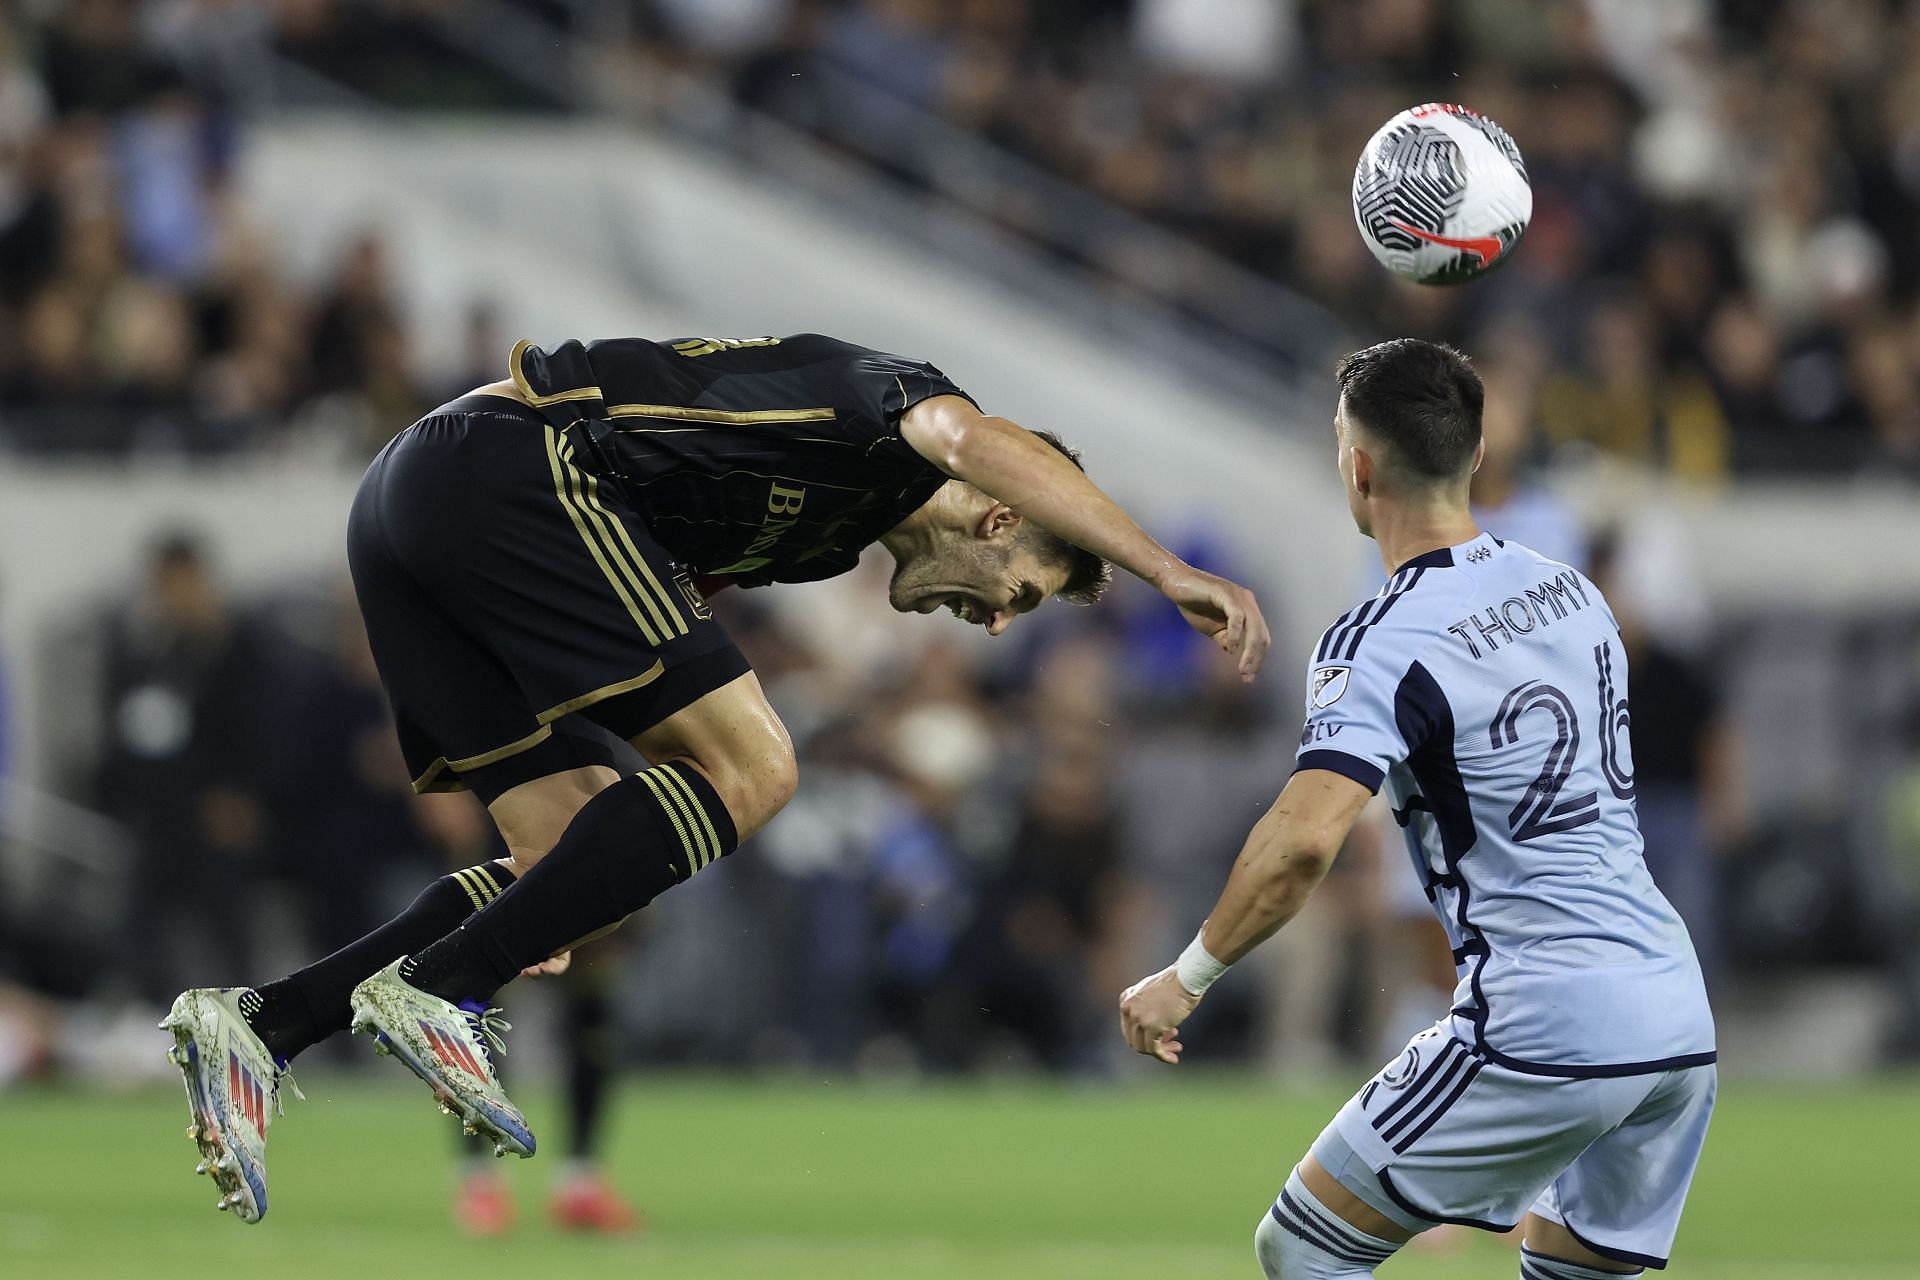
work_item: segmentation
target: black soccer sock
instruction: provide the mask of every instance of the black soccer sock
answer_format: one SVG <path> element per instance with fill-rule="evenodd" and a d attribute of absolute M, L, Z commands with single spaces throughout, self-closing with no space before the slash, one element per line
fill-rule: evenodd
<path fill-rule="evenodd" d="M 514 873 L 499 863 L 491 862 L 451 873 L 429 884 L 399 916 L 327 957 L 280 980 L 260 986 L 241 1002 L 249 1024 L 276 1057 L 286 1060 L 350 1024 L 349 996 L 356 985 L 395 959 L 431 944 L 502 893 L 515 879 Z"/>
<path fill-rule="evenodd" d="M 523 969 L 641 909 L 660 893 L 732 851 L 739 843 L 734 825 L 716 791 L 696 769 L 677 763 L 652 768 L 607 787 L 580 809 L 553 849 L 514 885 L 458 929 L 416 954 L 406 970 L 407 979 L 420 989 L 449 1000 L 485 1000 Z"/>
<path fill-rule="evenodd" d="M 569 1155 L 577 1162 L 591 1161 L 598 1147 L 606 1088 L 617 1052 L 616 1032 L 611 1014 L 611 1003 L 606 986 L 597 974 L 582 973 L 577 965 L 569 974 L 565 1016 L 568 1061 L 567 1092 L 569 1127 Z"/>

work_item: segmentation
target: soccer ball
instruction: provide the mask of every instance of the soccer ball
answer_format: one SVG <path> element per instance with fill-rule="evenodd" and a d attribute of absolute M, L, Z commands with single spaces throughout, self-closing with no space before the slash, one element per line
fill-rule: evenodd
<path fill-rule="evenodd" d="M 1352 192 L 1355 220 L 1371 254 L 1395 273 L 1426 285 L 1468 282 L 1505 260 L 1525 229 L 1532 213 L 1532 196 L 1524 162 L 1514 140 L 1492 120 L 1460 105 L 1431 103 L 1404 110 L 1386 123 L 1369 141 L 1357 164 Z"/>

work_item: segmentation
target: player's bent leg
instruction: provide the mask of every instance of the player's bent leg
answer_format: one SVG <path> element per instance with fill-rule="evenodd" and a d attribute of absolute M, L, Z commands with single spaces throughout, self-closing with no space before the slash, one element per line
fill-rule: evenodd
<path fill-rule="evenodd" d="M 369 973 L 446 935 L 513 883 L 518 873 L 511 864 L 494 861 L 455 871 L 428 884 L 403 912 L 372 932 L 291 975 L 242 994 L 239 1002 L 247 1021 L 275 1058 L 284 1062 L 350 1024 L 350 993 Z"/>
<path fill-rule="evenodd" d="M 613 925 L 727 854 L 788 802 L 797 782 L 791 742 L 750 671 L 701 696 L 634 738 L 636 745 L 659 764 L 601 788 L 575 814 L 549 852 L 485 910 L 411 959 L 404 976 L 419 991 L 453 1001 L 484 1001 L 522 969 Z M 509 814 L 565 811 L 534 783 L 535 790 L 503 793 L 494 802 Z M 579 784 L 580 790 L 604 779 L 596 777 Z M 525 838 L 540 834 L 531 824 Z"/>
<path fill-rule="evenodd" d="M 515 785 L 491 800 L 486 807 L 510 853 L 507 860 L 517 874 L 523 874 L 553 848 L 584 806 L 603 790 L 621 780 L 619 771 L 609 766 L 593 765 L 552 774 Z"/>
<path fill-rule="evenodd" d="M 1581 1245 L 1564 1226 L 1530 1212 L 1524 1220 L 1525 1227 L 1520 1266 L 1521 1280 L 1608 1280 L 1613 1276 L 1642 1274 L 1643 1268 L 1604 1257 Z"/>
<path fill-rule="evenodd" d="M 597 790 L 568 823 L 551 850 L 494 901 L 445 938 L 360 984 L 353 992 L 354 1030 L 375 1033 L 379 1043 L 429 1084 L 444 1107 L 460 1115 L 466 1125 L 495 1137 L 497 1149 L 531 1154 L 533 1137 L 500 1088 L 487 1052 L 500 1046 L 484 1004 L 496 990 L 526 967 L 618 922 L 669 888 L 730 853 L 741 840 L 733 809 L 751 831 L 784 805 L 795 785 L 791 743 L 750 673 L 706 694 L 635 739 L 663 763 Z"/>
<path fill-rule="evenodd" d="M 1413 1234 L 1378 1213 L 1338 1183 L 1309 1154 L 1290 1175 L 1283 1190 L 1256 1230 L 1256 1253 L 1269 1280 L 1351 1280 L 1370 1276 Z"/>
<path fill-rule="evenodd" d="M 788 731 L 766 699 L 757 676 L 750 671 L 704 695 L 662 722 L 633 737 L 632 745 L 650 760 L 660 763 L 684 762 L 696 768 L 709 782 L 727 809 L 741 841 L 758 831 L 794 797 L 798 779 L 795 751 Z"/>

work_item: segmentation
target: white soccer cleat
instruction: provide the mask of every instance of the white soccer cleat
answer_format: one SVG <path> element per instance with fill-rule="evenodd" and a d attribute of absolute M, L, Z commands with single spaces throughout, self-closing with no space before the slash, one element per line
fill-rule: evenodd
<path fill-rule="evenodd" d="M 264 1152 L 268 1125 L 283 1109 L 279 1089 L 282 1080 L 301 1097 L 285 1065 L 277 1062 L 246 1021 L 240 1003 L 248 988 L 206 988 L 182 992 L 159 1027 L 175 1036 L 167 1055 L 182 1072 L 192 1116 L 186 1135 L 202 1152 L 195 1173 L 210 1176 L 222 1195 L 215 1208 L 232 1212 L 244 1222 L 258 1223 L 267 1212 L 267 1184 Z"/>
<path fill-rule="evenodd" d="M 401 975 L 402 958 L 360 984 L 351 994 L 352 1031 L 374 1035 L 376 1053 L 394 1056 L 430 1086 L 443 1111 L 458 1116 L 466 1133 L 483 1135 L 494 1143 L 496 1157 L 513 1152 L 524 1158 L 534 1155 L 536 1142 L 523 1114 L 505 1095 L 492 1064 L 492 1053 L 504 1051 L 503 1033 L 511 1027 L 492 1010 L 467 1009 L 415 988 Z"/>

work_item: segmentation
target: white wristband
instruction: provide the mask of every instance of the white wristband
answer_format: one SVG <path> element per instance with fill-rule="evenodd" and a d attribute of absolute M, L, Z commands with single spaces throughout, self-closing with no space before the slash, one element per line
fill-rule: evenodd
<path fill-rule="evenodd" d="M 1202 933 L 1198 933 L 1181 954 L 1175 965 L 1176 978 L 1184 989 L 1194 995 L 1201 995 L 1231 967 L 1213 956 L 1205 947 Z"/>

